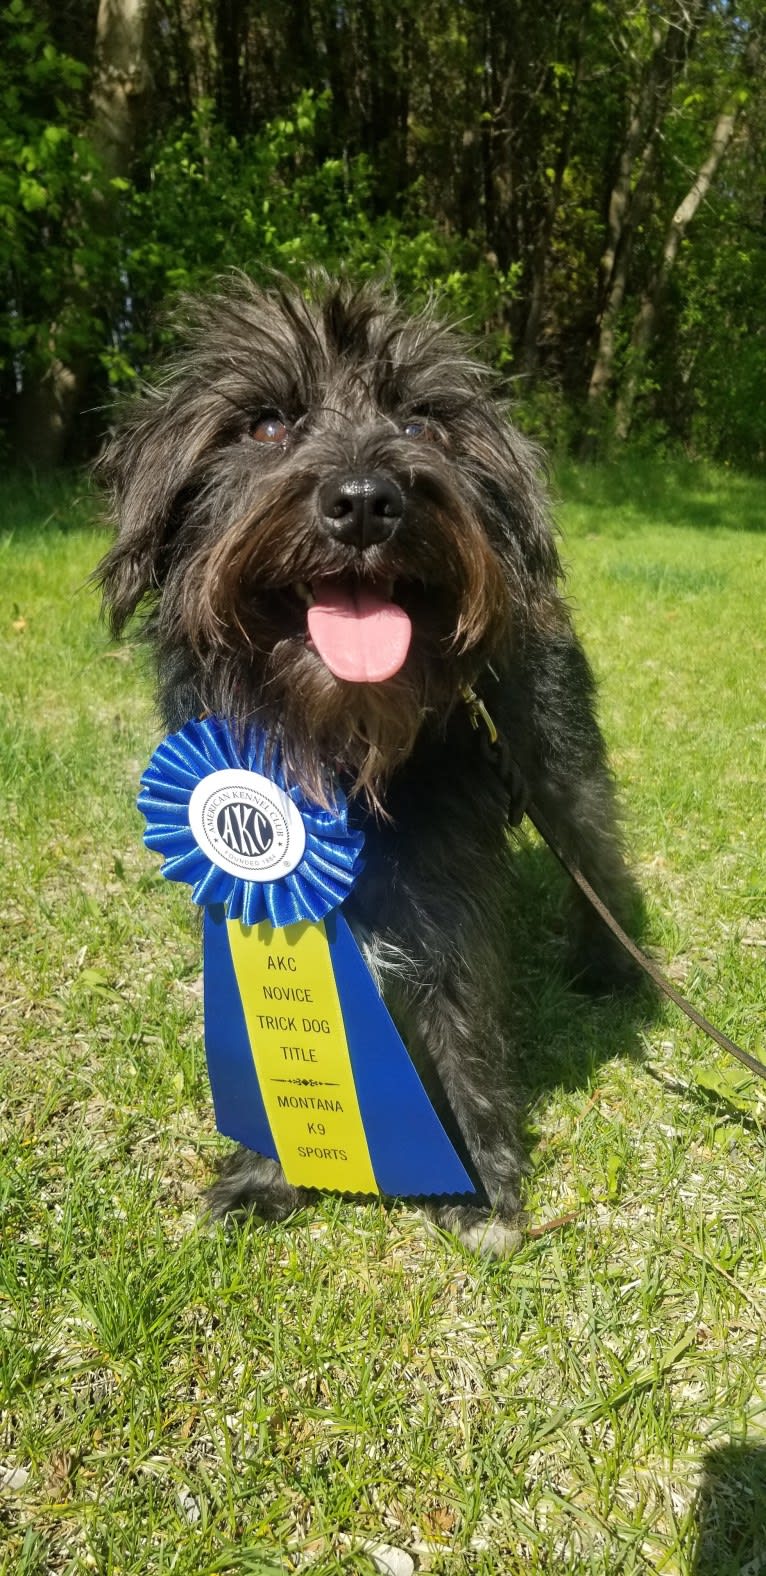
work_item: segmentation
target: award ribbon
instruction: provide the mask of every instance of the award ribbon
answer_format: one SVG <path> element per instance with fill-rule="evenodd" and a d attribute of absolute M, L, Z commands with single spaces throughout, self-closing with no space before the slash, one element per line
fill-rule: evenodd
<path fill-rule="evenodd" d="M 193 901 L 204 907 L 205 1046 L 218 1130 L 257 1152 L 279 1160 L 288 1180 L 296 1185 L 354 1193 L 412 1196 L 474 1192 L 474 1187 L 433 1108 L 340 909 L 362 867 L 363 833 L 348 830 L 345 798 L 336 787 L 332 809 L 315 806 L 286 781 L 278 748 L 251 727 L 239 742 L 221 719 L 194 720 L 159 744 L 142 779 L 139 807 L 147 820 L 144 842 L 164 855 L 163 876 L 191 884 Z"/>

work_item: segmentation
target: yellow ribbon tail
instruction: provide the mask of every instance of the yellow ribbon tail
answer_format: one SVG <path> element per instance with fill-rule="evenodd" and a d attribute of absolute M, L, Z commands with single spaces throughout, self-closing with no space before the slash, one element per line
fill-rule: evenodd
<path fill-rule="evenodd" d="M 324 922 L 304 921 L 275 930 L 267 921 L 250 928 L 237 921 L 226 921 L 229 943 L 258 1081 L 277 1152 L 287 1180 L 295 1186 L 371 1194 L 380 1192 L 374 1175 L 353 1074 L 345 1026 Z"/>

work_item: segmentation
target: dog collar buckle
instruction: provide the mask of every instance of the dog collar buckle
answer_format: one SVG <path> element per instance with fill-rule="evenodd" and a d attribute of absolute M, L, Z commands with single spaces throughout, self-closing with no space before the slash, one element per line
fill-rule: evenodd
<path fill-rule="evenodd" d="M 469 714 L 472 727 L 477 730 L 481 723 L 486 729 L 490 745 L 496 745 L 499 738 L 498 730 L 486 706 L 470 684 L 465 684 L 462 688 L 462 695 L 469 709 Z"/>

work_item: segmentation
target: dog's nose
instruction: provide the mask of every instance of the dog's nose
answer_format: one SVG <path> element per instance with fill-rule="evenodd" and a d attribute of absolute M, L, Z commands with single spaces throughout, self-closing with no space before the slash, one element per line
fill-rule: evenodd
<path fill-rule="evenodd" d="M 356 546 L 361 550 L 388 540 L 401 524 L 404 508 L 404 500 L 400 488 L 391 480 L 377 472 L 366 475 L 352 475 L 325 483 L 320 489 L 319 500 L 325 526 L 329 534 L 337 540 Z"/>

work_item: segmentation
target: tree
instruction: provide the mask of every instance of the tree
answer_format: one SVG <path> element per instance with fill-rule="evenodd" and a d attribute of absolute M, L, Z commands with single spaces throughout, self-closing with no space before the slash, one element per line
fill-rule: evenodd
<path fill-rule="evenodd" d="M 92 94 L 92 118 L 91 137 L 105 171 L 110 177 L 124 180 L 129 177 L 139 139 L 145 131 L 150 110 L 152 81 L 149 63 L 149 45 L 152 21 L 152 0 L 99 0 L 96 25 L 95 54 Z"/>
<path fill-rule="evenodd" d="M 766 346 L 757 320 L 766 263 L 766 178 L 756 153 L 766 141 L 766 86 L 748 52 L 761 32 L 762 0 L 424 0 L 92 0 L 0 0 L 0 416 L 22 436 L 26 455 L 47 462 L 92 441 L 108 384 L 128 383 L 147 368 L 164 345 L 166 307 L 178 290 L 202 288 L 221 268 L 272 265 L 296 272 L 313 262 L 361 276 L 384 272 L 415 301 L 435 290 L 505 370 L 518 375 L 522 419 L 551 424 L 559 437 L 633 432 L 644 421 L 676 439 L 746 456 L 766 451 L 755 390 L 766 380 Z"/>
<path fill-rule="evenodd" d="M 688 228 L 708 195 L 745 113 L 748 96 L 744 80 L 734 90 L 716 119 L 707 150 L 687 191 L 673 213 L 663 240 L 659 261 L 653 269 L 642 293 L 633 321 L 626 369 L 616 403 L 615 432 L 623 442 L 630 434 L 643 372 L 657 332 L 662 304 Z M 761 40 L 756 32 L 748 27 L 743 48 L 742 64 L 745 81 L 757 77 L 761 56 Z"/>
<path fill-rule="evenodd" d="M 705 0 L 676 0 L 666 15 L 644 5 L 630 7 L 615 35 L 615 50 L 628 59 L 629 75 L 625 100 L 627 112 L 615 175 L 608 201 L 605 244 L 600 262 L 601 298 L 598 326 L 598 341 L 587 395 L 593 409 L 603 406 L 615 378 L 618 323 L 625 302 L 634 235 L 644 216 L 651 193 L 659 139 L 676 84 L 683 78 L 707 5 Z"/>
<path fill-rule="evenodd" d="M 136 146 L 145 118 L 150 89 L 150 76 L 147 59 L 151 0 L 99 0 L 96 26 L 90 122 L 71 146 L 73 167 L 66 210 L 61 215 L 64 248 L 69 266 L 62 282 L 65 286 L 36 353 L 26 358 L 17 422 L 18 451 L 32 463 L 45 467 L 59 462 L 65 453 L 75 418 L 85 403 L 93 354 L 87 329 L 91 316 L 91 295 L 103 245 L 110 251 L 120 186 L 127 183 Z"/>

